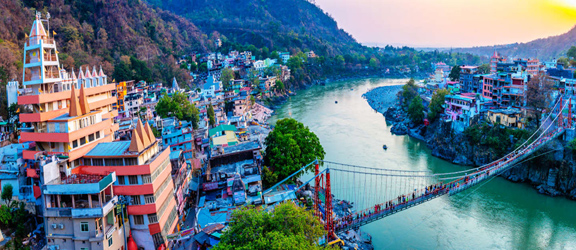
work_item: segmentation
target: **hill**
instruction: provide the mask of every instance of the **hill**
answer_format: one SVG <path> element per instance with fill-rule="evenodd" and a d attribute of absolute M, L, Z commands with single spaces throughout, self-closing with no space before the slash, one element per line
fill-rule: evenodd
<path fill-rule="evenodd" d="M 313 50 L 317 55 L 330 56 L 348 53 L 355 51 L 361 52 L 363 48 L 353 37 L 338 27 L 337 22 L 320 8 L 305 0 L 246 0 L 242 1 L 234 0 L 146 0 L 151 4 L 165 10 L 171 11 L 190 20 L 206 33 L 210 34 L 209 39 L 213 41 L 222 35 L 232 43 L 255 45 L 259 48 L 266 47 L 271 50 L 287 50 L 293 53 L 306 50 Z"/>
<path fill-rule="evenodd" d="M 50 29 L 56 32 L 56 39 L 61 63 L 67 68 L 101 64 L 108 75 L 113 75 L 114 67 L 122 61 L 129 62 L 131 57 L 146 64 L 150 69 L 150 79 L 171 82 L 171 77 L 185 78 L 189 76 L 174 65 L 174 57 L 193 51 L 205 51 L 211 48 L 200 30 L 189 21 L 170 12 L 152 8 L 147 4 L 137 0 L 114 0 L 110 1 L 98 0 L 0 0 L 0 59 L 0 80 L 15 79 L 21 81 L 22 50 L 25 34 L 29 32 L 36 10 L 41 10 L 44 17 L 47 11 L 51 14 Z"/>
<path fill-rule="evenodd" d="M 471 53 L 483 56 L 489 56 L 493 54 L 494 50 L 498 51 L 501 54 L 512 57 L 536 57 L 542 60 L 550 60 L 554 58 L 558 58 L 565 55 L 566 52 L 571 46 L 576 45 L 576 26 L 564 34 L 539 39 L 525 43 L 518 43 L 502 45 L 462 48 L 453 49 L 453 51 L 460 52 Z"/>

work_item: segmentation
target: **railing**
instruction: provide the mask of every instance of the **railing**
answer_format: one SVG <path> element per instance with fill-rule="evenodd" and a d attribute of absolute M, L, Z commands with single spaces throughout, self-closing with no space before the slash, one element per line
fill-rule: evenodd
<path fill-rule="evenodd" d="M 44 55 L 44 60 L 47 61 L 57 61 L 57 58 L 55 54 L 51 55 Z"/>
<path fill-rule="evenodd" d="M 41 41 L 45 44 L 54 44 L 54 39 L 52 38 L 45 37 L 41 36 L 43 37 L 32 37 L 28 38 L 28 39 L 25 44 L 28 46 L 39 45 Z"/>

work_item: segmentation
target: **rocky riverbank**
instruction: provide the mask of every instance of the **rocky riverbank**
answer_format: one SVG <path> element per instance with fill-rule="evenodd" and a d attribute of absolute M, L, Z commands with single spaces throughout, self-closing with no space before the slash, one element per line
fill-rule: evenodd
<path fill-rule="evenodd" d="M 417 139 L 424 141 L 431 150 L 432 155 L 459 165 L 478 166 L 486 164 L 497 159 L 499 154 L 494 149 L 472 143 L 466 135 L 453 131 L 449 123 L 437 121 L 432 123 L 428 126 L 412 124 L 405 113 L 397 102 L 396 93 L 378 89 L 374 89 L 364 94 L 371 107 L 385 116 L 387 122 L 392 124 L 391 133 L 398 135 L 408 135 Z M 503 173 L 502 176 L 511 181 L 529 183 L 540 193 L 552 196 L 564 196 L 576 200 L 576 165 L 573 151 L 566 147 L 566 141 L 557 139 L 539 151 L 533 154 L 533 159 L 525 162 Z M 379 104 L 381 100 L 389 100 L 387 106 Z"/>

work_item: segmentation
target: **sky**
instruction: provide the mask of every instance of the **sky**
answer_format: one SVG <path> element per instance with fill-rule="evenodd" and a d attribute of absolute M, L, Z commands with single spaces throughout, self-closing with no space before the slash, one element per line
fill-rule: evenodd
<path fill-rule="evenodd" d="M 566 32 L 576 25 L 576 0 L 315 0 L 317 5 L 327 12 L 337 21 L 339 26 L 349 33 L 361 43 L 377 43 L 381 45 L 390 44 L 397 46 L 402 45 L 417 47 L 468 47 L 526 42 L 536 39 L 561 34 Z"/>

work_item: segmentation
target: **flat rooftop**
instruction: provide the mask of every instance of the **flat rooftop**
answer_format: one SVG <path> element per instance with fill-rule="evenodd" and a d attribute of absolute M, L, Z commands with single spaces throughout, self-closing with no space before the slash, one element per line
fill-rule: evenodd
<path fill-rule="evenodd" d="M 131 141 L 118 141 L 114 142 L 106 142 L 100 143 L 94 147 L 91 151 L 86 154 L 86 156 L 122 156 L 128 150 Z"/>

